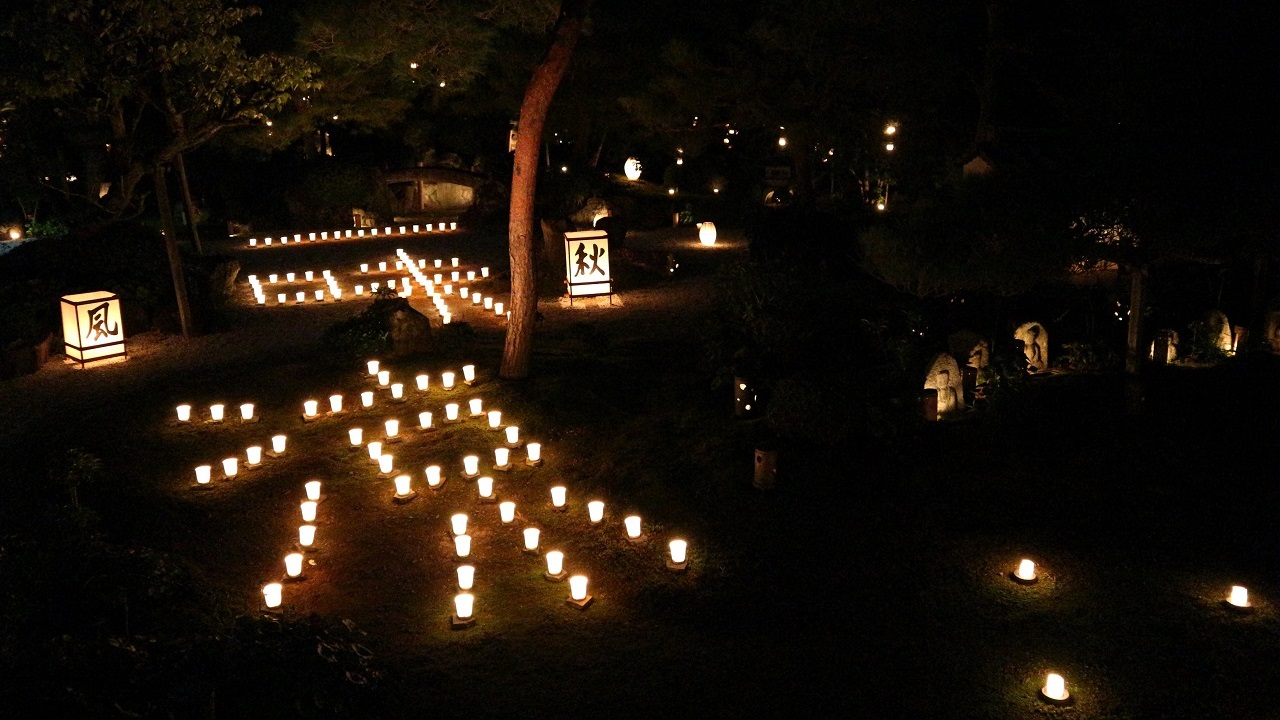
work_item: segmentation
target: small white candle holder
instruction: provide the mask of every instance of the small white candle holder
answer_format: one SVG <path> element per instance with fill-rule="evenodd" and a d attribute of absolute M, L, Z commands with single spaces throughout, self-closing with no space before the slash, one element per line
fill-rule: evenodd
<path fill-rule="evenodd" d="M 477 383 L 475 364 L 467 364 L 462 367 L 463 379 L 464 384 L 471 386 Z"/>
<path fill-rule="evenodd" d="M 1037 583 L 1039 579 L 1036 564 L 1032 561 L 1028 559 L 1022 559 L 1017 568 L 1010 572 L 1009 578 L 1016 583 L 1023 585 L 1032 585 Z"/>
<path fill-rule="evenodd" d="M 592 603 L 593 597 L 587 593 L 588 580 L 586 576 L 576 575 L 569 578 L 570 586 L 570 596 L 566 599 L 566 603 L 581 610 L 585 610 Z"/>
<path fill-rule="evenodd" d="M 209 412 L 210 418 L 204 422 L 211 424 L 215 424 L 222 423 L 224 419 L 225 406 L 220 403 L 216 404 L 211 404 L 209 407 Z"/>
<path fill-rule="evenodd" d="M 498 499 L 494 487 L 494 481 L 492 477 L 488 476 L 482 476 L 476 479 L 479 503 L 488 504 L 496 503 Z"/>
<path fill-rule="evenodd" d="M 415 380 L 417 389 L 422 392 L 427 392 L 429 388 L 429 376 L 425 374 L 421 374 L 416 376 Z"/>
<path fill-rule="evenodd" d="M 603 501 L 596 500 L 587 503 L 589 519 L 592 524 L 598 524 L 603 521 L 605 506 Z"/>
<path fill-rule="evenodd" d="M 262 452 L 263 448 L 260 446 L 249 446 L 246 451 L 246 461 L 245 465 L 246 469 L 253 469 L 259 467 L 262 463 Z"/>
<path fill-rule="evenodd" d="M 404 393 L 404 387 L 402 383 L 392 383 L 390 389 L 392 402 L 399 403 L 404 403 L 407 399 Z"/>
<path fill-rule="evenodd" d="M 446 414 L 444 422 L 447 424 L 453 424 L 460 421 L 459 412 L 459 404 L 455 403 L 449 403 L 445 405 Z"/>
<path fill-rule="evenodd" d="M 343 411 L 343 396 L 339 394 L 334 394 L 329 397 L 329 404 L 330 408 L 327 414 L 330 416 L 341 414 Z"/>
<path fill-rule="evenodd" d="M 259 421 L 259 417 L 256 413 L 254 403 L 244 403 L 240 405 L 240 419 L 242 424 L 256 423 Z"/>
<path fill-rule="evenodd" d="M 640 516 L 635 515 L 625 517 L 624 522 L 625 536 L 628 541 L 634 544 L 639 544 L 647 541 L 647 535 L 643 532 L 642 520 Z"/>
<path fill-rule="evenodd" d="M 365 408 L 369 408 L 373 406 L 374 402 L 374 395 L 373 391 L 363 391 L 361 394 L 361 405 Z"/>
<path fill-rule="evenodd" d="M 508 525 L 513 523 L 515 519 L 516 504 L 510 501 L 506 501 L 499 504 L 500 517 L 500 521 L 504 524 Z"/>
<path fill-rule="evenodd" d="M 442 473 L 441 467 L 437 465 L 432 465 L 425 468 L 425 473 L 428 486 L 431 490 L 436 491 L 440 490 L 445 485 L 446 479 Z"/>
<path fill-rule="evenodd" d="M 379 475 L 380 478 L 390 478 L 397 474 L 394 468 L 394 456 L 384 452 L 378 459 Z"/>
<path fill-rule="evenodd" d="M 522 442 L 519 436 L 519 430 L 518 426 L 512 425 L 506 427 L 504 430 L 506 443 L 509 448 L 518 448 L 522 446 Z"/>
<path fill-rule="evenodd" d="M 431 432 L 435 430 L 432 413 L 428 411 L 419 413 L 419 430 L 422 432 Z"/>
<path fill-rule="evenodd" d="M 285 454 L 287 443 L 287 436 L 283 435 L 276 435 L 271 437 L 272 446 L 270 450 L 266 451 L 267 456 L 278 458 Z"/>
<path fill-rule="evenodd" d="M 522 531 L 523 539 L 523 552 L 527 554 L 531 554 L 535 555 L 539 554 L 539 544 L 541 531 L 537 528 L 526 528 Z"/>
<path fill-rule="evenodd" d="M 670 570 L 677 572 L 682 572 L 686 570 L 688 566 L 687 547 L 687 542 L 681 539 L 674 539 L 669 544 L 669 554 L 666 563 L 666 567 Z"/>
<path fill-rule="evenodd" d="M 304 401 L 303 408 L 302 418 L 304 422 L 314 422 L 318 417 L 318 401 L 312 400 Z"/>
<path fill-rule="evenodd" d="M 469 479 L 473 479 L 479 476 L 479 457 L 474 455 L 468 455 L 463 458 L 463 477 Z"/>
<path fill-rule="evenodd" d="M 509 448 L 503 447 L 499 447 L 494 450 L 495 461 L 494 470 L 504 472 L 511 470 L 510 456 L 510 452 Z"/>
<path fill-rule="evenodd" d="M 565 486 L 555 486 L 550 488 L 551 504 L 552 509 L 557 512 L 564 512 L 568 510 L 567 501 L 567 490 Z"/>
<path fill-rule="evenodd" d="M 394 477 L 395 491 L 392 501 L 396 504 L 406 504 L 417 498 L 418 494 L 411 487 L 411 476 L 407 474 L 401 474 Z"/>
<path fill-rule="evenodd" d="M 474 596 L 469 593 L 461 593 L 454 598 L 455 610 L 450 619 L 450 626 L 452 630 L 464 630 L 474 626 L 475 622 L 474 609 Z"/>
<path fill-rule="evenodd" d="M 536 467 L 542 465 L 541 448 L 541 444 L 534 442 L 526 444 L 526 449 L 527 455 L 526 464 L 532 467 Z"/>
<path fill-rule="evenodd" d="M 485 415 L 482 405 L 482 400 L 479 398 L 473 398 L 468 401 L 468 405 L 470 412 L 470 416 L 474 418 L 479 417 L 484 417 Z"/>
<path fill-rule="evenodd" d="M 567 573 L 564 569 L 564 553 L 557 550 L 552 550 L 545 554 L 546 569 L 544 573 L 544 578 L 549 581 L 554 582 L 563 582 L 567 577 Z"/>
<path fill-rule="evenodd" d="M 297 550 L 304 553 L 315 552 L 317 549 L 315 544 L 316 526 L 312 524 L 304 524 L 299 526 L 298 541 L 295 546 Z"/>

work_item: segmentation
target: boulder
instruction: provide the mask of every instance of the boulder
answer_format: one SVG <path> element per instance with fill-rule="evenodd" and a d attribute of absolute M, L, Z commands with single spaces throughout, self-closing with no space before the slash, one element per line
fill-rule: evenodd
<path fill-rule="evenodd" d="M 429 353 L 432 347 L 432 339 L 430 322 L 426 316 L 414 309 L 406 302 L 395 308 L 388 317 L 390 349 L 389 357 L 395 359 Z"/>

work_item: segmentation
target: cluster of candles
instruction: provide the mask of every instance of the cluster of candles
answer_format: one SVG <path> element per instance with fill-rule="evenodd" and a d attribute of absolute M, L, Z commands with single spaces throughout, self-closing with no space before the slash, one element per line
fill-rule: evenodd
<path fill-rule="evenodd" d="M 207 424 L 222 424 L 226 418 L 226 405 L 222 403 L 213 403 L 208 406 L 208 417 L 203 421 Z M 239 407 L 239 415 L 241 423 L 249 423 L 259 420 L 254 403 L 241 403 Z M 193 405 L 183 403 L 176 406 L 175 410 L 178 424 L 192 422 L 193 416 Z"/>
<path fill-rule="evenodd" d="M 306 499 L 300 505 L 303 524 L 299 526 L 297 547 L 299 551 L 287 554 L 284 559 L 285 567 L 285 582 L 302 580 L 303 576 L 305 553 L 315 549 L 316 524 L 318 506 L 322 499 L 320 480 L 310 480 L 304 486 Z M 283 582 L 272 582 L 264 585 L 262 591 L 265 606 L 268 610 L 277 611 L 281 608 L 283 599 Z"/>
<path fill-rule="evenodd" d="M 292 292 L 292 299 L 295 304 L 303 304 L 310 297 L 316 302 L 324 302 L 327 288 L 329 298 L 339 302 L 342 298 L 342 291 L 336 279 L 329 270 L 324 270 L 320 278 L 326 285 L 326 289 L 315 289 L 311 292 L 300 290 Z M 267 296 L 262 283 L 256 275 L 250 274 L 247 279 L 252 288 L 255 299 L 257 305 L 267 305 Z M 314 271 L 307 270 L 303 274 L 300 280 L 295 272 L 285 273 L 283 282 L 290 284 L 300 281 L 305 282 L 315 282 Z M 277 292 L 276 299 L 278 305 L 284 305 L 290 302 L 290 292 Z M 277 284 L 282 281 L 278 273 L 268 274 L 267 284 Z"/>
<path fill-rule="evenodd" d="M 277 240 L 280 245 L 287 245 L 291 242 L 297 244 L 304 242 L 312 242 L 366 236 L 366 229 L 342 229 L 333 231 L 308 232 L 304 240 L 303 233 L 285 234 L 277 236 L 267 236 L 262 239 L 261 246 L 272 246 Z M 442 222 L 408 226 L 401 225 L 396 228 L 385 226 L 381 229 L 381 236 L 403 235 L 449 231 L 457 231 L 457 222 Z M 251 237 L 248 241 L 248 247 L 259 247 L 259 238 Z M 378 237 L 380 232 L 378 227 L 368 229 L 369 237 Z"/>
<path fill-rule="evenodd" d="M 454 284 L 462 282 L 463 271 L 456 269 L 460 267 L 460 259 L 456 257 L 450 258 L 450 274 L 447 282 L 443 272 L 436 272 L 429 278 L 426 272 L 426 259 L 419 259 L 416 264 L 403 248 L 399 248 L 396 252 L 398 258 L 397 267 L 407 269 L 427 294 L 440 316 L 442 324 L 450 324 L 454 313 L 444 296 L 453 296 Z M 495 302 L 494 298 L 471 292 L 470 287 L 458 286 L 459 294 L 462 300 L 469 300 L 472 305 L 479 306 L 501 318 L 506 318 L 505 305 L 501 302 Z M 472 282 L 489 277 L 489 267 L 481 267 L 479 277 L 474 269 L 465 272 L 466 282 Z M 436 258 L 433 263 L 433 269 L 440 270 L 444 267 L 443 259 Z M 367 271 L 367 266 L 361 265 L 362 272 Z M 385 263 L 380 263 L 380 269 L 385 270 Z M 408 286 L 407 277 L 404 284 Z"/>
<path fill-rule="evenodd" d="M 262 446 L 255 445 L 246 448 L 245 468 L 251 469 L 259 467 L 263 461 L 264 450 Z M 195 472 L 196 486 L 208 486 L 213 478 L 213 465 L 196 465 Z M 234 478 L 238 474 L 240 467 L 239 457 L 228 457 L 221 461 L 224 479 Z M 284 454 L 287 442 L 287 435 L 276 435 L 271 437 L 271 450 L 267 454 L 278 457 Z"/>
<path fill-rule="evenodd" d="M 1073 701 L 1067 690 L 1064 677 L 1060 673 L 1051 672 L 1047 674 L 1045 685 L 1039 691 L 1041 699 L 1052 704 L 1065 704 Z M 1039 579 L 1038 568 L 1033 560 L 1022 558 L 1010 575 L 1011 579 L 1023 585 L 1035 584 Z M 1237 610 L 1248 610 L 1252 608 L 1248 595 L 1248 590 L 1244 586 L 1232 585 L 1224 602 L 1228 606 Z"/>

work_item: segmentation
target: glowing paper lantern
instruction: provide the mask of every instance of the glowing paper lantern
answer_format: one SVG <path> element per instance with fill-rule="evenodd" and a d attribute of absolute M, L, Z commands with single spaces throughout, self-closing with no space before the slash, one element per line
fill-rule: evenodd
<path fill-rule="evenodd" d="M 446 390 L 452 390 L 454 387 L 454 383 L 455 373 L 445 371 L 441 376 L 443 388 Z"/>
<path fill-rule="evenodd" d="M 376 462 L 382 456 L 382 443 L 379 441 L 373 441 L 368 443 L 367 448 L 371 460 Z"/>
<path fill-rule="evenodd" d="M 602 521 L 605 506 L 604 502 L 596 500 L 588 503 L 588 508 L 589 518 L 592 523 L 598 523 Z"/>
<path fill-rule="evenodd" d="M 390 475 L 393 469 L 394 456 L 387 454 L 383 454 L 378 458 L 378 462 L 380 473 L 384 475 Z"/>
<path fill-rule="evenodd" d="M 550 551 L 545 555 L 547 571 L 546 569 L 546 576 L 550 579 L 562 579 L 564 574 L 563 562 L 564 558 L 563 552 L 559 551 Z"/>
<path fill-rule="evenodd" d="M 81 368 L 94 361 L 129 356 L 124 350 L 124 325 L 120 311 L 120 299 L 114 292 L 96 291 L 63 296 L 61 300 L 61 314 L 63 318 L 63 345 L 68 363 L 78 363 Z"/>
<path fill-rule="evenodd" d="M 468 565 L 460 565 L 457 569 L 458 585 L 459 589 L 465 590 L 469 590 L 473 588 L 475 570 L 474 566 Z"/>
<path fill-rule="evenodd" d="M 390 386 L 392 397 L 393 399 L 400 400 L 404 398 L 404 387 L 402 383 L 394 383 Z"/>
<path fill-rule="evenodd" d="M 381 261 L 380 263 L 379 261 L 379 271 L 385 272 L 387 269 L 387 264 L 385 261 Z"/>
<path fill-rule="evenodd" d="M 354 286 L 354 291 L 356 295 L 363 295 L 364 291 L 363 285 L 359 284 Z"/>
<path fill-rule="evenodd" d="M 250 403 L 247 403 L 240 405 L 240 410 L 242 421 L 251 421 L 254 417 L 254 404 Z"/>
<path fill-rule="evenodd" d="M 372 391 L 363 391 L 361 394 L 361 402 L 363 407 L 367 408 L 373 406 L 374 394 Z"/>
<path fill-rule="evenodd" d="M 295 282 L 295 273 L 289 271 L 286 275 L 286 282 L 291 283 Z"/>
<path fill-rule="evenodd" d="M 195 468 L 196 482 L 201 485 L 208 484 L 211 480 L 211 465 L 200 465 Z"/>
<path fill-rule="evenodd" d="M 570 592 L 569 603 L 583 609 L 589 604 L 591 597 L 587 592 L 588 584 L 588 577 L 581 575 L 576 575 L 569 578 L 570 586 Z"/>
<path fill-rule="evenodd" d="M 713 222 L 703 222 L 698 224 L 699 232 L 699 240 L 702 245 L 710 246 L 714 245 L 717 239 L 717 231 Z"/>
<path fill-rule="evenodd" d="M 278 304 L 282 305 L 286 303 L 287 299 L 287 293 L 279 293 L 277 296 Z"/>
<path fill-rule="evenodd" d="M 351 447 L 359 447 L 363 442 L 363 432 L 362 428 L 356 427 L 348 430 Z"/>
<path fill-rule="evenodd" d="M 389 371 L 384 370 L 380 370 L 377 374 L 377 381 L 380 386 L 385 387 L 389 385 Z"/>
<path fill-rule="evenodd" d="M 567 292 L 569 298 L 612 295 L 612 279 L 610 267 L 611 254 L 609 250 L 609 238 L 604 230 L 583 230 L 564 233 L 565 241 L 566 261 L 565 265 Z"/>
<path fill-rule="evenodd" d="M 482 401 L 480 398 L 473 398 L 468 401 L 471 417 L 483 416 Z"/>
<path fill-rule="evenodd" d="M 222 462 L 225 477 L 230 478 L 236 476 L 237 472 L 238 462 L 238 458 L 225 458 Z"/>
<path fill-rule="evenodd" d="M 402 498 L 408 496 L 412 493 L 411 486 L 411 476 L 406 474 L 402 474 L 395 477 L 394 482 L 397 496 Z"/>
<path fill-rule="evenodd" d="M 497 430 L 501 429 L 501 411 L 495 410 L 490 410 L 487 414 L 489 426 L 492 430 Z"/>
<path fill-rule="evenodd" d="M 636 515 L 625 517 L 624 522 L 627 537 L 632 540 L 640 539 L 642 535 L 641 517 Z"/>
<path fill-rule="evenodd" d="M 420 429 L 427 430 L 432 428 L 432 412 L 423 412 L 419 414 Z"/>
<path fill-rule="evenodd" d="M 268 282 L 273 284 L 278 282 L 278 275 L 274 273 L 268 275 Z"/>
<path fill-rule="evenodd" d="M 428 484 L 432 489 L 436 489 L 440 487 L 443 481 L 440 466 L 436 465 L 426 466 L 425 472 Z"/>
<path fill-rule="evenodd" d="M 224 414 L 225 406 L 222 404 L 213 404 L 209 406 L 210 417 L 212 422 L 222 422 L 224 418 Z"/>
<path fill-rule="evenodd" d="M 309 524 L 304 524 L 299 527 L 299 545 L 303 548 L 310 548 L 314 545 L 316 526 Z"/>
<path fill-rule="evenodd" d="M 550 489 L 553 507 L 560 509 L 564 509 L 566 505 L 567 491 L 564 486 L 555 486 Z"/>
<path fill-rule="evenodd" d="M 295 295 L 296 302 L 300 304 L 305 302 L 306 293 L 302 291 L 297 291 Z"/>
<path fill-rule="evenodd" d="M 271 437 L 272 443 L 272 451 L 277 455 L 281 455 L 285 452 L 286 448 L 287 437 L 284 435 L 276 435 Z"/>
<path fill-rule="evenodd" d="M 516 503 L 507 501 L 499 504 L 500 515 L 501 523 L 508 524 L 513 522 L 515 518 Z"/>
<path fill-rule="evenodd" d="M 464 286 L 460 288 L 459 294 L 462 299 L 468 299 L 470 291 L 468 287 Z M 458 273 L 454 273 L 455 277 Z M 457 280 L 456 276 L 454 279 Z"/>
<path fill-rule="evenodd" d="M 525 551 L 530 552 L 536 552 L 539 544 L 540 530 L 537 528 L 527 528 L 523 530 L 524 546 Z"/>
<path fill-rule="evenodd" d="M 308 400 L 304 402 L 304 415 L 309 418 L 313 418 L 317 415 L 318 409 L 318 402 L 314 400 Z"/>
<path fill-rule="evenodd" d="M 527 458 L 527 464 L 536 466 L 541 463 L 541 444 L 535 442 L 526 444 Z"/>
<path fill-rule="evenodd" d="M 428 385 L 429 379 L 427 374 L 421 374 L 415 377 L 418 391 L 428 391 Z"/>
<path fill-rule="evenodd" d="M 505 447 L 495 448 L 495 467 L 498 469 L 505 469 L 509 467 L 509 449 Z"/>
<path fill-rule="evenodd" d="M 624 164 L 624 173 L 627 180 L 636 181 L 641 177 L 642 171 L 642 166 L 639 160 L 634 157 L 629 157 Z"/>
<path fill-rule="evenodd" d="M 1248 597 L 1248 592 L 1246 587 L 1236 585 L 1231 587 L 1230 593 L 1228 597 L 1227 602 L 1231 605 L 1238 608 L 1247 608 L 1251 607 Z"/>
<path fill-rule="evenodd" d="M 450 517 L 451 528 L 452 534 L 456 536 L 466 534 L 468 523 L 468 515 L 464 513 L 457 513 Z"/>
<path fill-rule="evenodd" d="M 518 446 L 520 442 L 519 437 L 519 427 L 513 425 L 505 427 L 505 435 L 508 446 Z"/>
<path fill-rule="evenodd" d="M 478 476 L 479 460 L 478 456 L 472 455 L 468 455 L 463 458 L 464 471 L 464 475 L 468 477 Z"/>
<path fill-rule="evenodd" d="M 332 413 L 338 413 L 342 412 L 343 400 L 343 396 L 339 394 L 329 396 L 329 401 Z"/>
<path fill-rule="evenodd" d="M 1040 691 L 1042 698 L 1052 703 L 1065 703 L 1071 698 L 1065 686 L 1065 681 L 1063 677 L 1056 673 L 1048 673 L 1045 685 Z"/>
<path fill-rule="evenodd" d="M 189 422 L 191 417 L 191 405 L 186 404 L 176 406 L 177 418 L 179 422 Z"/>
<path fill-rule="evenodd" d="M 254 466 L 261 464 L 262 460 L 262 452 L 263 448 L 260 446 L 250 446 L 246 451 L 246 455 L 247 465 Z"/>
<path fill-rule="evenodd" d="M 387 438 L 394 438 L 398 436 L 399 425 L 399 421 L 395 419 L 390 419 L 384 422 Z"/>
<path fill-rule="evenodd" d="M 483 307 L 487 310 L 493 309 L 493 298 L 489 297 L 484 297 L 483 302 Z"/>
<path fill-rule="evenodd" d="M 1027 559 L 1022 559 L 1014 573 L 1014 579 L 1024 583 L 1032 583 L 1037 580 L 1036 567 L 1035 563 L 1031 560 Z"/>
<path fill-rule="evenodd" d="M 307 500 L 319 501 L 321 496 L 321 482 L 318 480 L 307 481 L 304 486 Z"/>
<path fill-rule="evenodd" d="M 479 496 L 483 499 L 493 499 L 493 486 L 494 482 L 492 477 L 487 476 L 483 476 L 477 479 L 477 487 Z"/>
<path fill-rule="evenodd" d="M 471 536 L 464 534 L 456 536 L 454 539 L 455 543 L 455 550 L 457 557 L 465 558 L 469 556 L 471 549 Z"/>
<path fill-rule="evenodd" d="M 455 596 L 455 614 L 458 619 L 464 621 L 472 619 L 474 607 L 474 596 L 469 593 L 462 593 Z"/>
<path fill-rule="evenodd" d="M 317 501 L 307 500 L 300 504 L 301 513 L 303 521 L 307 523 L 312 523 L 316 520 L 318 503 Z"/>
<path fill-rule="evenodd" d="M 687 566 L 687 542 L 681 539 L 676 539 L 669 542 L 669 559 L 667 564 L 668 568 L 675 570 L 684 570 Z"/>
<path fill-rule="evenodd" d="M 446 413 L 446 422 L 456 422 L 458 419 L 459 405 L 456 403 L 449 403 L 445 405 Z"/>
<path fill-rule="evenodd" d="M 455 268 L 459 267 L 459 265 L 460 261 L 458 257 L 455 257 L 451 258 L 451 266 Z"/>
<path fill-rule="evenodd" d="M 324 294 L 322 289 L 318 289 L 314 291 L 315 300 L 318 302 L 323 301 L 323 296 Z"/>
<path fill-rule="evenodd" d="M 293 580 L 301 577 L 303 568 L 303 560 L 304 556 L 300 553 L 289 553 L 285 558 L 286 575 Z"/>
<path fill-rule="evenodd" d="M 282 585 L 279 583 L 269 583 L 264 586 L 262 590 L 265 606 L 270 609 L 279 608 L 282 603 Z"/>
<path fill-rule="evenodd" d="M 474 364 L 467 364 L 462 367 L 464 382 L 469 385 L 475 382 L 476 377 Z"/>

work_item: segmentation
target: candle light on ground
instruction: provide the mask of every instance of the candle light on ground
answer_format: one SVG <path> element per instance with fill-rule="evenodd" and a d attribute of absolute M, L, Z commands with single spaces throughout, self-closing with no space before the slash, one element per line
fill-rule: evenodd
<path fill-rule="evenodd" d="M 450 516 L 451 531 L 454 536 L 463 535 L 467 533 L 467 529 L 469 516 L 464 513 L 457 513 Z"/>
<path fill-rule="evenodd" d="M 309 523 L 315 522 L 317 514 L 318 501 L 308 500 L 300 504 L 302 518 L 304 522 Z"/>
<path fill-rule="evenodd" d="M 540 533 L 539 528 L 527 528 L 523 530 L 524 548 L 526 552 L 536 553 L 538 549 Z"/>
<path fill-rule="evenodd" d="M 284 435 L 276 435 L 271 437 L 272 445 L 272 451 L 276 456 L 283 455 L 286 449 L 287 437 Z"/>
<path fill-rule="evenodd" d="M 454 538 L 456 555 L 461 558 L 464 558 L 469 556 L 471 549 L 471 537 L 468 535 L 462 534 L 464 535 L 459 535 Z"/>
<path fill-rule="evenodd" d="M 541 443 L 531 442 L 526 445 L 527 457 L 527 464 L 533 466 L 539 465 L 541 462 Z"/>
<path fill-rule="evenodd" d="M 227 458 L 222 461 L 222 464 L 225 478 L 231 478 L 236 476 L 238 467 L 238 458 Z"/>
<path fill-rule="evenodd" d="M 475 568 L 471 565 L 460 565 L 457 569 L 458 587 L 462 590 L 471 590 L 474 583 Z"/>
<path fill-rule="evenodd" d="M 572 605 L 580 609 L 584 609 L 590 604 L 592 597 L 587 593 L 588 583 L 588 578 L 583 575 L 576 575 L 569 578 L 570 588 L 570 595 L 567 600 L 568 604 Z"/>
<path fill-rule="evenodd" d="M 455 611 L 451 619 L 451 627 L 454 629 L 464 629 L 474 624 L 474 596 L 469 593 L 459 593 L 454 599 Z"/>
<path fill-rule="evenodd" d="M 382 456 L 382 443 L 379 441 L 372 441 L 367 444 L 367 449 L 370 459 L 375 462 Z"/>
<path fill-rule="evenodd" d="M 299 526 L 299 546 L 305 549 L 313 548 L 316 530 L 316 525 L 307 524 Z"/>
<path fill-rule="evenodd" d="M 565 573 L 563 565 L 564 555 L 562 551 L 554 550 L 546 553 L 545 557 L 546 565 L 545 578 L 552 581 L 562 581 L 565 577 Z"/>
<path fill-rule="evenodd" d="M 625 517 L 624 523 L 626 535 L 629 539 L 634 541 L 642 538 L 642 528 L 641 517 L 637 515 L 633 515 Z"/>
<path fill-rule="evenodd" d="M 187 404 L 177 405 L 176 410 L 177 418 L 179 422 L 189 422 L 191 417 L 191 405 Z"/>
<path fill-rule="evenodd" d="M 478 476 L 479 462 L 479 457 L 474 455 L 468 455 L 463 458 L 464 476 L 469 478 Z"/>
<path fill-rule="evenodd" d="M 199 465 L 195 469 L 196 480 L 197 484 L 204 485 L 210 483 L 212 466 L 208 465 Z"/>
<path fill-rule="evenodd" d="M 550 489 L 551 500 L 553 507 L 558 510 L 563 510 L 566 508 L 567 490 L 564 486 L 555 486 Z"/>
<path fill-rule="evenodd" d="M 367 408 L 372 407 L 374 398 L 374 393 L 371 391 L 363 391 L 361 394 L 361 402 L 363 407 Z"/>
<path fill-rule="evenodd" d="M 343 402 L 343 396 L 339 394 L 334 394 L 329 397 L 330 408 L 331 408 L 330 412 L 334 413 L 338 413 L 342 412 Z"/>
<path fill-rule="evenodd" d="M 225 406 L 222 404 L 212 404 L 209 408 L 211 422 L 222 422 L 224 418 L 224 412 Z"/>
<path fill-rule="evenodd" d="M 307 481 L 304 486 L 307 500 L 318 501 L 321 499 L 321 482 L 318 480 Z"/>
<path fill-rule="evenodd" d="M 1017 567 L 1013 572 L 1012 578 L 1017 582 L 1023 584 L 1032 584 L 1038 581 L 1036 565 L 1031 559 L 1022 559 Z"/>
<path fill-rule="evenodd" d="M 290 579 L 299 579 L 302 577 L 304 556 L 300 553 L 289 553 L 285 558 L 286 575 Z"/>
<path fill-rule="evenodd" d="M 684 571 L 687 567 L 687 542 L 681 539 L 674 539 L 669 544 L 669 557 L 667 563 L 667 567 L 672 570 L 679 571 Z"/>
<path fill-rule="evenodd" d="M 262 591 L 266 608 L 271 609 L 276 609 L 281 607 L 282 603 L 282 584 L 278 583 L 270 583 L 263 586 Z"/>
<path fill-rule="evenodd" d="M 503 524 L 509 524 L 513 522 L 515 518 L 516 503 L 508 501 L 500 503 L 499 507 L 500 513 L 500 519 Z"/>
<path fill-rule="evenodd" d="M 589 520 L 594 524 L 601 522 L 603 518 L 605 506 L 604 502 L 596 500 L 588 503 Z"/>
<path fill-rule="evenodd" d="M 443 479 L 440 466 L 436 465 L 432 465 L 425 468 L 425 472 L 428 485 L 433 489 L 437 489 L 443 484 Z"/>
<path fill-rule="evenodd" d="M 246 465 L 253 467 L 262 463 L 262 452 L 263 448 L 260 446 L 250 446 L 246 451 Z"/>
<path fill-rule="evenodd" d="M 1071 702 L 1071 697 L 1065 686 L 1065 680 L 1062 675 L 1055 673 L 1048 673 L 1045 684 L 1040 691 L 1040 695 L 1041 699 L 1052 704 L 1059 705 L 1063 705 Z"/>

